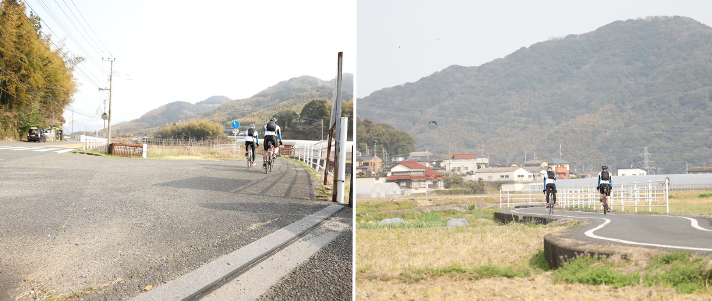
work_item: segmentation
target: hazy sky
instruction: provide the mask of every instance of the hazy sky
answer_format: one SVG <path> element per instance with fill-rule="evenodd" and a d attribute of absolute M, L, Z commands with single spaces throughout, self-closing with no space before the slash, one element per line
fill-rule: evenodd
<path fill-rule="evenodd" d="M 72 107 L 93 114 L 109 98 L 107 93 L 98 91 L 99 87 L 108 87 L 109 64 L 102 61 L 102 57 L 109 57 L 107 50 L 116 58 L 114 69 L 112 123 L 135 119 L 152 109 L 174 101 L 198 102 L 215 95 L 223 95 L 232 99 L 247 98 L 270 86 L 297 76 L 310 75 L 325 80 L 333 79 L 336 75 L 338 51 L 344 51 L 344 72 L 355 73 L 356 59 L 356 1 L 285 1 L 150 1 L 128 0 L 115 1 L 103 0 L 28 0 L 27 4 L 43 19 L 43 32 L 52 35 L 56 44 L 63 40 L 68 50 L 87 59 L 74 74 L 81 84 L 79 93 L 75 95 Z M 104 123 L 99 119 L 89 118 L 75 114 L 75 130 L 83 130 L 82 122 L 90 123 L 89 130 Z M 66 130 L 71 119 L 71 112 L 65 110 Z"/>
<path fill-rule="evenodd" d="M 357 49 L 358 53 L 357 76 L 357 98 L 362 98 L 379 89 L 416 81 L 452 65 L 477 66 L 505 56 L 521 48 L 556 37 L 563 37 L 570 34 L 583 34 L 618 20 L 634 19 L 640 17 L 663 15 L 670 16 L 676 15 L 690 17 L 708 26 L 712 25 L 712 0 L 676 1 L 644 0 L 548 1 L 541 0 L 533 1 L 430 1 L 418 0 L 396 1 L 357 0 Z"/>

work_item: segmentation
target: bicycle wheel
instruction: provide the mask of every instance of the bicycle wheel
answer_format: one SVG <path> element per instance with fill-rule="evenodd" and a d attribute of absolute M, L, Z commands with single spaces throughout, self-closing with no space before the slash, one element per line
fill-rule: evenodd
<path fill-rule="evenodd" d="M 269 170 L 271 173 L 272 169 L 272 168 L 274 164 L 274 158 L 270 158 Z"/>
<path fill-rule="evenodd" d="M 603 211 L 604 215 L 606 215 L 608 210 L 607 197 L 605 195 L 601 198 L 603 199 L 602 205 L 603 203 Z"/>
<path fill-rule="evenodd" d="M 247 160 L 247 165 L 248 169 L 251 167 L 252 163 L 252 153 L 251 149 L 248 148 L 248 156 L 246 162 Z"/>
<path fill-rule="evenodd" d="M 268 152 L 268 156 L 266 162 L 265 162 L 266 164 L 265 169 L 265 173 L 266 175 L 269 171 L 269 170 L 271 163 L 271 152 Z"/>

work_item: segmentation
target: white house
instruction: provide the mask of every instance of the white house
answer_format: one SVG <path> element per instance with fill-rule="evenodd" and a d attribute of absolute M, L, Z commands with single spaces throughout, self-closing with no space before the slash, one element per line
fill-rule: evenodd
<path fill-rule="evenodd" d="M 483 181 L 498 182 L 502 183 L 502 190 L 513 190 L 517 191 L 523 189 L 534 181 L 534 175 L 524 168 L 516 166 L 514 167 L 493 167 L 483 168 L 477 171 L 475 178 L 480 179 L 480 177 Z"/>
<path fill-rule="evenodd" d="M 647 172 L 644 170 L 640 168 L 619 168 L 617 174 L 619 176 L 624 176 L 643 175 L 647 175 Z"/>
<path fill-rule="evenodd" d="M 484 168 L 489 162 L 489 158 L 477 158 L 476 154 L 472 153 L 467 154 L 454 154 L 451 158 L 447 160 L 443 160 L 443 168 L 445 172 L 452 172 L 456 174 L 466 174 L 469 172 L 475 173 L 479 168 Z"/>

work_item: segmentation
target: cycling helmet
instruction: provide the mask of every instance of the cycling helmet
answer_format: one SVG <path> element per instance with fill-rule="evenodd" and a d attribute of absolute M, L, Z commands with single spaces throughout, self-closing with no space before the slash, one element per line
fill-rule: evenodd
<path fill-rule="evenodd" d="M 608 167 L 606 166 L 602 166 L 602 170 L 608 170 Z"/>
<path fill-rule="evenodd" d="M 251 129 L 255 129 L 255 125 L 253 124 L 251 124 L 249 128 Z"/>
<path fill-rule="evenodd" d="M 276 122 L 277 120 L 277 119 L 273 117 L 269 120 L 272 121 Z"/>
<path fill-rule="evenodd" d="M 554 170 L 550 167 L 547 167 L 547 171 L 552 171 Z"/>

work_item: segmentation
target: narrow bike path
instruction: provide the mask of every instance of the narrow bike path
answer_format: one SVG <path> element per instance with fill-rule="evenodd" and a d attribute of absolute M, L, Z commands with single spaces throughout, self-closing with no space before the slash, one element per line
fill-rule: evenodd
<path fill-rule="evenodd" d="M 512 209 L 512 213 L 517 214 L 558 218 L 588 219 L 590 223 L 566 231 L 561 237 L 603 245 L 619 245 L 633 247 L 643 247 L 669 251 L 673 250 L 699 252 L 712 255 L 712 217 L 702 216 L 660 215 L 622 214 L 611 213 L 604 215 L 600 212 L 589 212 L 554 210 L 553 214 L 549 216 L 549 209 L 541 207 L 533 207 L 531 208 L 518 208 Z"/>

